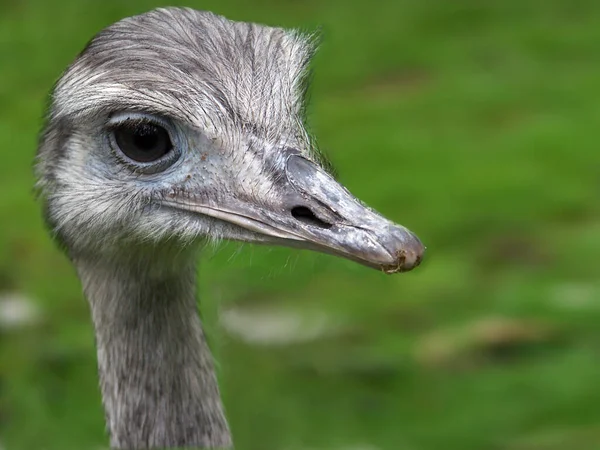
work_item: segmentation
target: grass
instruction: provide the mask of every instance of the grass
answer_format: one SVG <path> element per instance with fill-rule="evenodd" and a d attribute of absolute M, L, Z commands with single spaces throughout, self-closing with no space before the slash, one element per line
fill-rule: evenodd
<path fill-rule="evenodd" d="M 280 1 L 190 0 L 186 5 L 215 11 L 233 19 L 312 29 L 322 24 L 324 41 L 316 60 L 311 110 L 313 130 L 340 172 L 340 180 L 362 200 L 418 233 L 430 249 L 426 263 L 414 273 L 391 277 L 330 257 L 303 252 L 228 244 L 202 258 L 200 304 L 219 357 L 221 382 L 238 450 L 334 449 L 344 445 L 368 444 L 386 450 L 515 450 L 600 449 L 600 282 L 596 260 L 600 251 L 600 227 L 598 125 L 600 109 L 600 4 L 594 1 L 528 0 L 476 0 Z M 93 338 L 86 305 L 72 267 L 47 238 L 31 190 L 33 182 L 30 168 L 47 91 L 63 69 L 96 31 L 120 18 L 161 5 L 156 0 L 55 2 L 3 0 L 0 4 L 0 193 L 0 289 L 21 291 L 35 298 L 46 318 L 42 326 L 4 334 L 0 342 L 0 439 L 8 450 L 92 449 L 106 444 L 96 374 Z M 309 343 L 273 348 L 245 344 L 226 334 L 216 323 L 218 309 L 233 305 L 248 306 L 256 303 L 307 310 L 324 310 L 339 317 L 350 331 Z M 484 319 L 503 316 L 516 331 L 511 333 L 474 331 Z M 543 325 L 552 332 L 534 340 L 524 332 Z"/>

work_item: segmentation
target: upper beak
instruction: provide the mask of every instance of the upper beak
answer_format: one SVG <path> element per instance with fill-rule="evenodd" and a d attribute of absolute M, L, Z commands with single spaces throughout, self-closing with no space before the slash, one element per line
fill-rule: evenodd
<path fill-rule="evenodd" d="M 180 202 L 173 198 L 165 203 L 171 206 L 206 215 L 235 224 L 258 234 L 257 241 L 266 241 L 290 246 L 315 250 L 343 257 L 389 273 L 408 271 L 419 265 L 426 249 L 418 238 L 407 229 L 388 220 L 363 204 L 316 164 L 297 154 L 288 157 L 285 169 L 285 178 L 280 187 L 282 192 L 280 203 L 271 207 L 267 207 L 231 198 L 218 204 L 196 204 L 190 201 Z"/>

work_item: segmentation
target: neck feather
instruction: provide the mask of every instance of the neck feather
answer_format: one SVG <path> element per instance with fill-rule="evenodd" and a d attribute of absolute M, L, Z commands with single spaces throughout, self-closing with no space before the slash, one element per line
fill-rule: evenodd
<path fill-rule="evenodd" d="M 91 261 L 85 260 L 74 260 L 90 305 L 95 330 L 101 390 L 112 447 L 119 449 L 190 448 L 230 448 L 231 438 L 221 402 L 210 351 L 206 342 L 197 310 L 195 293 L 196 275 L 195 263 L 190 261 L 166 272 L 139 264 Z"/>

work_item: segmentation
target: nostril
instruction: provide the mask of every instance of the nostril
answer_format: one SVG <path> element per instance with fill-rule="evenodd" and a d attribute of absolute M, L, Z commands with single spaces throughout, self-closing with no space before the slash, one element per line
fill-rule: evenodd
<path fill-rule="evenodd" d="M 297 206 L 291 209 L 291 213 L 294 218 L 301 222 L 311 225 L 326 229 L 332 228 L 332 225 L 318 218 L 309 208 L 302 206 Z"/>

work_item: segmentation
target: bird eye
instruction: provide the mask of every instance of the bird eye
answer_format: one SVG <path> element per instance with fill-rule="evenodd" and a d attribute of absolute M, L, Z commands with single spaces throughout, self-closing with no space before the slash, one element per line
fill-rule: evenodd
<path fill-rule="evenodd" d="M 168 132 L 162 127 L 153 123 L 141 122 L 136 123 L 123 123 L 114 128 L 112 132 L 116 143 L 122 153 L 131 159 L 137 162 L 144 163 L 156 161 L 171 151 L 173 147 Z"/>

